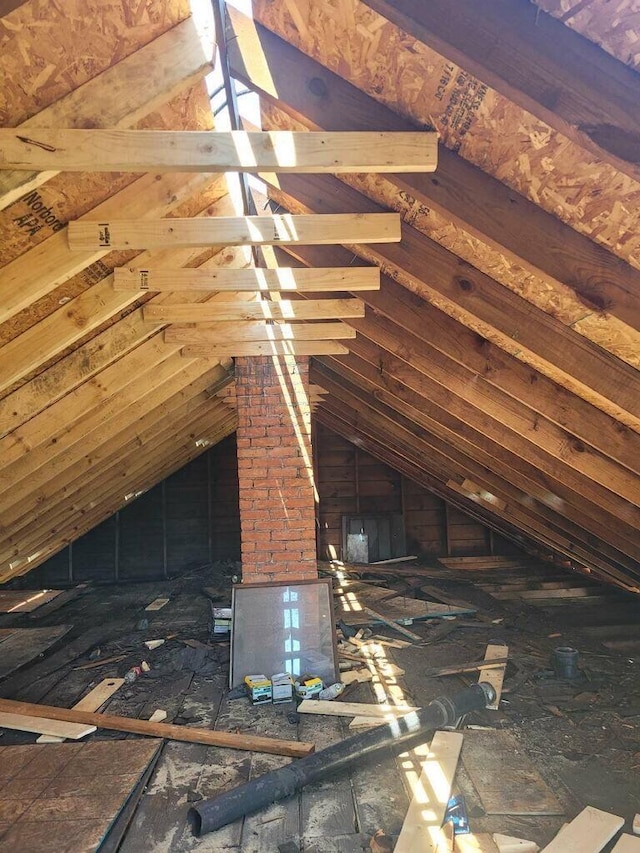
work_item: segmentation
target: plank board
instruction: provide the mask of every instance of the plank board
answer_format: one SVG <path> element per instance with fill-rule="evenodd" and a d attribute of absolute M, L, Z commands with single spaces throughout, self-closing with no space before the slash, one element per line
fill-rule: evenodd
<path fill-rule="evenodd" d="M 0 748 L 0 799 L 9 806 L 3 812 L 4 823 L 0 846 L 0 852 L 25 851 L 32 853 L 48 853 L 52 851 L 80 851 L 91 853 L 99 849 L 106 834 L 147 769 L 157 758 L 162 742 L 155 740 L 119 741 L 109 740 L 89 743 L 16 746 Z"/>
<path fill-rule="evenodd" d="M 163 305 L 149 305 L 142 310 L 145 321 L 165 323 L 209 323 L 230 322 L 247 320 L 254 321 L 279 320 L 289 321 L 312 320 L 326 320 L 363 317 L 365 310 L 363 302 L 359 299 L 330 299 L 297 301 L 283 300 L 272 302 L 266 300 L 249 302 L 244 300 L 228 300 L 207 304 L 195 303 Z"/>
<path fill-rule="evenodd" d="M 68 228 L 69 248 L 74 251 L 121 250 L 202 246 L 294 244 L 316 245 L 320 244 L 398 242 L 401 238 L 400 219 L 397 214 L 381 214 L 281 215 L 271 216 L 179 218 L 157 220 L 115 220 L 99 222 L 87 220 L 70 221 Z"/>
<path fill-rule="evenodd" d="M 362 703 L 305 699 L 300 704 L 297 709 L 298 713 L 307 714 L 322 714 L 330 716 L 357 717 L 365 716 L 382 720 L 400 717 L 420 709 L 416 707 L 401 708 L 389 705 L 381 705 Z"/>
<path fill-rule="evenodd" d="M 181 269 L 120 267 L 114 270 L 113 286 L 116 291 L 223 292 L 321 292 L 378 290 L 380 286 L 380 270 L 376 267 L 291 268 L 282 266 L 275 269 Z"/>
<path fill-rule="evenodd" d="M 456 853 L 499 853 L 498 847 L 489 833 L 468 833 L 470 834 L 456 836 L 454 849 Z"/>
<path fill-rule="evenodd" d="M 640 838 L 625 833 L 620 838 L 610 853 L 640 853 Z"/>
<path fill-rule="evenodd" d="M 227 357 L 248 356 L 294 356 L 345 355 L 349 352 L 348 347 L 337 341 L 282 341 L 260 342 L 246 342 L 200 345 L 196 344 L 184 346 L 181 352 L 185 358 L 200 358 L 219 359 Z"/>
<path fill-rule="evenodd" d="M 91 172 L 205 171 L 209 173 L 235 171 L 254 173 L 258 171 L 303 173 L 384 172 L 429 172 L 435 170 L 437 162 L 437 133 L 428 131 L 398 132 L 307 132 L 185 131 L 78 129 L 56 129 L 31 127 L 27 129 L 0 129 L 0 169 L 26 169 Z"/>
<path fill-rule="evenodd" d="M 2 655 L 0 659 L 0 678 L 5 677 L 15 670 L 37 657 L 66 634 L 72 627 L 67 625 L 42 628 L 12 629 L 12 634 L 2 641 Z"/>
<path fill-rule="evenodd" d="M 488 709 L 498 710 L 501 696 L 503 682 L 506 669 L 506 664 L 496 668 L 493 666 L 480 669 L 478 677 L 478 683 L 486 682 L 492 685 L 496 692 L 496 698 L 492 704 L 487 705 Z M 486 649 L 485 656 L 485 661 L 499 660 L 508 657 L 508 647 L 505 645 L 489 644 Z"/>
<path fill-rule="evenodd" d="M 57 740 L 71 739 L 78 740 L 95 731 L 97 727 L 93 725 L 87 725 L 53 720 L 27 715 L 0 712 L 0 728 L 3 728 L 52 736 Z"/>
<path fill-rule="evenodd" d="M 166 598 L 157 598 L 145 607 L 145 611 L 155 611 L 159 610 L 169 603 L 170 599 Z"/>
<path fill-rule="evenodd" d="M 111 679 L 104 679 L 77 703 L 72 707 L 76 710 L 98 711 L 105 703 L 126 681 L 122 678 L 113 678 Z M 35 741 L 38 743 L 51 743 L 62 742 L 67 735 L 54 736 L 47 734 L 43 734 Z M 76 724 L 64 724 L 71 726 Z"/>
<path fill-rule="evenodd" d="M 0 592 L 0 613 L 14 613 L 31 612 L 43 605 L 51 601 L 61 594 L 62 590 L 6 590 Z"/>
<path fill-rule="evenodd" d="M 555 815 L 564 813 L 564 808 L 530 761 L 515 738 L 506 731 L 476 731 L 468 732 L 465 742 L 462 759 L 468 773 L 479 794 L 484 809 L 487 814 L 508 815 Z"/>
<path fill-rule="evenodd" d="M 458 732 L 438 731 L 434 734 L 429 752 L 422 765 L 422 771 L 418 781 L 399 837 L 395 847 L 395 853 L 428 853 L 439 849 L 440 829 L 449 799 L 463 742 L 463 735 Z"/>
<path fill-rule="evenodd" d="M 540 848 L 535 842 L 506 835 L 499 833 L 493 833 L 493 840 L 499 853 L 538 853 Z"/>
<path fill-rule="evenodd" d="M 265 321 L 245 321 L 241 323 L 216 323 L 201 327 L 189 328 L 172 326 L 164 331 L 164 340 L 168 343 L 197 344 L 211 345 L 242 342 L 305 341 L 355 338 L 356 330 L 344 323 L 336 322 L 310 323 L 297 323 L 293 324 L 285 322 L 266 325 Z"/>
<path fill-rule="evenodd" d="M 625 823 L 623 818 L 601 810 L 588 806 L 581 812 L 543 849 L 542 853 L 599 853 Z"/>

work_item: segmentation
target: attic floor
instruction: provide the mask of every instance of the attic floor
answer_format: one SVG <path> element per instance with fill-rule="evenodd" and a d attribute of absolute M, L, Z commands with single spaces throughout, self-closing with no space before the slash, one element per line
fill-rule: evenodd
<path fill-rule="evenodd" d="M 442 694 L 452 694 L 477 676 L 426 677 L 426 671 L 482 659 L 487 642 L 507 643 L 511 657 L 500 711 L 487 711 L 468 717 L 463 724 L 487 727 L 499 733 L 466 729 L 465 740 L 504 737 L 530 760 L 542 781 L 558 797 L 563 814 L 541 815 L 486 814 L 476 762 L 474 782 L 462 756 L 455 783 L 465 797 L 473 832 L 500 832 L 547 844 L 563 823 L 588 804 L 621 815 L 629 824 L 640 805 L 640 638 L 635 627 L 640 610 L 635 600 L 608 596 L 594 604 L 576 603 L 540 609 L 519 601 L 498 601 L 475 584 L 442 575 L 427 580 L 448 595 L 474 604 L 476 616 L 413 623 L 411 629 L 429 643 L 400 649 L 384 648 L 389 661 L 406 671 L 396 682 L 408 703 L 422 705 Z M 23 616 L 0 620 L 0 627 L 69 624 L 74 627 L 48 654 L 0 683 L 1 696 L 70 707 L 101 679 L 122 674 L 145 658 L 153 669 L 115 694 L 108 706 L 109 713 L 148 718 L 159 707 L 175 723 L 315 742 L 317 750 L 349 735 L 348 719 L 302 715 L 290 723 L 290 706 L 250 706 L 246 699 L 227 700 L 228 644 L 191 648 L 183 640 L 209 641 L 209 600 L 200 592 L 203 586 L 218 588 L 221 598 L 229 597 L 231 568 L 217 565 L 170 581 L 90 588 L 88 593 L 40 620 Z M 379 827 L 392 837 L 399 833 L 409 801 L 407 772 L 391 755 L 340 778 L 309 787 L 296 796 L 197 840 L 185 820 L 190 800 L 211 797 L 289 761 L 284 758 L 168 741 L 119 849 L 123 853 L 184 853 L 188 851 L 278 851 L 278 845 L 293 841 L 305 853 L 356 853 L 368 847 L 370 837 Z M 576 682 L 556 680 L 549 671 L 549 654 L 557 644 L 577 647 L 584 678 Z M 523 789 L 516 755 L 503 754 L 505 777 L 491 779 L 493 795 Z M 92 669 L 77 669 L 97 646 L 103 658 L 124 654 L 122 661 Z M 350 687 L 348 701 L 376 702 L 370 682 Z M 4 730 L 1 744 L 33 743 L 35 736 Z M 387 578 L 388 583 L 403 594 L 417 594 L 411 580 Z M 169 605 L 154 613 L 143 610 L 158 595 L 170 598 Z M 48 673 L 53 656 L 69 648 L 69 660 Z M 157 650 L 147 652 L 143 640 L 172 637 Z M 91 739 L 123 739 L 117 732 L 97 731 Z M 483 771 L 490 776 L 496 756 L 493 750 Z M 400 639 L 392 629 L 376 630 L 378 634 Z M 148 628 L 137 627 L 141 618 L 148 618 Z"/>

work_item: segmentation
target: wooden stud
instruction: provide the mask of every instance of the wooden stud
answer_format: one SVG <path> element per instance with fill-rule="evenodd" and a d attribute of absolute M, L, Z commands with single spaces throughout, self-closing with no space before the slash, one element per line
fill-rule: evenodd
<path fill-rule="evenodd" d="M 195 304 L 150 305 L 143 308 L 143 316 L 146 321 L 161 323 L 209 323 L 266 320 L 300 321 L 305 320 L 328 320 L 364 317 L 364 303 L 359 299 L 344 299 L 257 301 L 227 300 L 209 304 Z"/>
<path fill-rule="evenodd" d="M 185 328 L 177 326 L 171 326 L 164 331 L 164 340 L 168 343 L 193 344 L 220 344 L 246 342 L 296 341 L 329 340 L 356 338 L 355 330 L 344 323 L 323 322 L 319 323 L 296 323 L 292 324 L 280 322 L 269 325 L 259 321 L 249 321 L 241 323 L 221 323 L 211 324 L 206 327 Z"/>
<path fill-rule="evenodd" d="M 247 172 L 267 171 L 304 173 L 395 172 L 433 172 L 437 164 L 437 133 L 432 131 L 315 133 L 282 131 L 186 131 L 74 129 L 55 129 L 31 126 L 27 129 L 0 129 L 0 169 L 28 169 L 91 172 L 205 171 L 209 173 L 234 171 Z"/>
<path fill-rule="evenodd" d="M 180 292 L 184 291 L 279 292 L 329 292 L 377 290 L 380 286 L 380 275 L 378 267 L 316 268 L 293 268 L 226 270 L 188 269 L 169 269 L 155 266 L 138 267 L 123 267 L 114 269 L 113 287 L 118 291 L 163 291 Z"/>
<path fill-rule="evenodd" d="M 224 245 L 249 245 L 400 242 L 400 215 L 391 213 L 361 214 L 345 214 L 297 216 L 288 214 L 239 217 L 215 217 L 191 219 L 177 218 L 154 220 L 140 220 L 134 219 L 91 221 L 83 219 L 70 222 L 68 228 L 69 247 L 73 251 L 88 252 L 137 249 Z"/>

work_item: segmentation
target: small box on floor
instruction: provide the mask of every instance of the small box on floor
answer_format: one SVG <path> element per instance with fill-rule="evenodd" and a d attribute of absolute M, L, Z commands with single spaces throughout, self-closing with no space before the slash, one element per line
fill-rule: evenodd
<path fill-rule="evenodd" d="M 227 639 L 230 633 L 231 625 L 232 612 L 231 608 L 215 607 L 212 606 L 211 633 L 215 639 Z"/>
<path fill-rule="evenodd" d="M 272 701 L 272 685 L 270 680 L 263 674 L 256 674 L 252 675 L 247 675 L 244 679 L 248 694 L 252 704 L 268 703 Z"/>
<path fill-rule="evenodd" d="M 273 700 L 274 704 L 291 701 L 293 697 L 293 684 L 291 676 L 287 673 L 279 673 L 273 675 L 271 679 L 272 686 Z"/>

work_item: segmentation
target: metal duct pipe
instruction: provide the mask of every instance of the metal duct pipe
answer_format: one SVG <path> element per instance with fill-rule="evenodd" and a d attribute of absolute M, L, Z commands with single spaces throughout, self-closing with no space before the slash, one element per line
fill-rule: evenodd
<path fill-rule="evenodd" d="M 189 810 L 189 819 L 196 835 L 202 835 L 220 828 L 251 812 L 255 811 L 294 794 L 298 789 L 343 770 L 387 748 L 397 753 L 405 751 L 410 742 L 419 743 L 429 731 L 455 724 L 459 718 L 472 711 L 484 708 L 495 700 L 495 691 L 489 683 L 480 683 L 466 689 L 452 697 L 441 697 L 434 700 L 422 710 L 411 713 L 335 744 L 321 751 L 302 758 L 280 769 L 273 771 L 210 800 L 200 802 Z"/>

